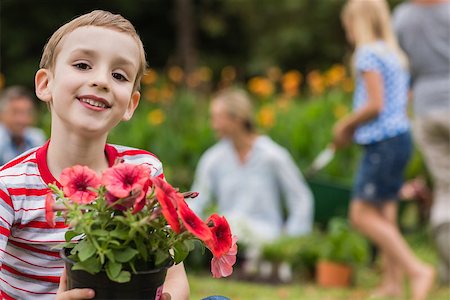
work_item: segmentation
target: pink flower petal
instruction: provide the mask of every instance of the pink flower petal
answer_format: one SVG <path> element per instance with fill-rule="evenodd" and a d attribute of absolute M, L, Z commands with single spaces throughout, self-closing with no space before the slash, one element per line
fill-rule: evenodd
<path fill-rule="evenodd" d="M 228 253 L 225 254 L 220 257 L 213 257 L 211 263 L 211 271 L 214 278 L 226 277 L 232 274 L 233 270 L 233 266 L 236 261 L 237 247 L 236 241 L 237 243 L 237 239 L 234 235 L 233 238 L 233 244 Z"/>
<path fill-rule="evenodd" d="M 124 198 L 129 196 L 133 190 L 138 189 L 144 190 L 144 186 L 148 186 L 148 182 L 150 174 L 150 170 L 146 167 L 142 165 L 136 165 L 124 163 L 120 163 L 108 169 L 103 172 L 101 181 L 105 186 L 108 192 L 109 192 L 116 197 L 120 198 Z"/>
<path fill-rule="evenodd" d="M 177 200 L 178 208 L 178 213 L 183 222 L 183 223 L 187 230 L 196 236 L 204 242 L 207 243 L 211 241 L 213 237 L 212 238 L 212 233 L 208 226 L 189 208 L 182 195 L 183 194 L 178 194 Z"/>
<path fill-rule="evenodd" d="M 175 233 L 180 233 L 181 229 L 180 228 L 180 223 L 178 219 L 178 216 L 176 208 L 176 200 L 174 199 L 176 196 L 176 192 L 171 185 L 166 182 L 163 179 L 156 177 L 153 178 L 153 183 L 155 186 L 156 197 L 161 207 L 164 216 L 167 222 Z"/>
<path fill-rule="evenodd" d="M 56 226 L 55 219 L 55 214 L 53 210 L 53 207 L 55 203 L 55 201 L 52 195 L 52 192 L 50 192 L 46 194 L 45 203 L 45 216 L 46 220 L 49 225 L 49 226 L 54 227 Z"/>
<path fill-rule="evenodd" d="M 212 234 L 212 239 L 206 243 L 208 247 L 211 251 L 215 257 L 219 257 L 228 252 L 232 246 L 232 239 L 231 230 L 229 225 L 225 217 L 221 217 L 216 214 L 212 214 L 208 219 L 206 223 L 211 226 L 210 230 Z"/>
<path fill-rule="evenodd" d="M 89 188 L 98 189 L 101 183 L 99 178 L 96 173 L 92 170 L 85 166 L 76 165 L 72 167 L 64 169 L 60 177 L 60 182 L 63 188 L 63 193 L 73 201 L 82 204 L 86 204 L 91 202 L 97 197 L 97 193 Z"/>

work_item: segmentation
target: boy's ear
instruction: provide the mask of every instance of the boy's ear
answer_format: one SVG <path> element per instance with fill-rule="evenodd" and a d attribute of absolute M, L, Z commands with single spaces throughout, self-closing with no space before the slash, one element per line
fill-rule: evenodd
<path fill-rule="evenodd" d="M 141 94 L 140 93 L 139 91 L 135 91 L 132 95 L 126 111 L 122 119 L 122 120 L 126 121 L 130 120 L 139 103 Z"/>
<path fill-rule="evenodd" d="M 52 99 L 49 87 L 49 80 L 50 74 L 48 69 L 39 69 L 36 74 L 35 77 L 35 91 L 38 98 L 43 101 L 49 103 Z"/>

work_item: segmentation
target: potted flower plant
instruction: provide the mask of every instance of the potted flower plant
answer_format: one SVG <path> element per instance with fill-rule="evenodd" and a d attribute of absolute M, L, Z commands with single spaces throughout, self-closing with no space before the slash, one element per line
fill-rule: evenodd
<path fill-rule="evenodd" d="M 344 218 L 337 217 L 330 219 L 319 253 L 319 257 L 316 268 L 316 280 L 319 285 L 333 287 L 346 286 L 350 285 L 353 271 L 355 266 L 366 261 L 368 256 L 368 243 L 364 238 L 351 229 L 347 221 Z"/>
<path fill-rule="evenodd" d="M 185 203 L 185 197 L 196 197 L 195 193 L 180 193 L 160 177 L 151 177 L 148 168 L 138 165 L 119 163 L 104 171 L 101 177 L 86 166 L 76 166 L 63 170 L 58 184 L 49 185 L 51 192 L 46 195 L 46 217 L 49 224 L 55 226 L 55 219 L 63 218 L 68 227 L 65 236 L 66 241 L 60 254 L 65 261 L 68 278 L 68 288 L 89 287 L 95 289 L 97 298 L 150 298 L 159 299 L 167 270 L 171 265 L 181 263 L 193 248 L 193 240 L 200 240 L 213 254 L 211 266 L 213 278 L 231 275 L 237 252 L 236 238 L 232 236 L 227 220 L 213 213 L 204 223 Z"/>

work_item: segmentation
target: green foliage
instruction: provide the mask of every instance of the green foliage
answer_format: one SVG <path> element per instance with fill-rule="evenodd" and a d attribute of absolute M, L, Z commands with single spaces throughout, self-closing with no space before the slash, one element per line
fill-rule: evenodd
<path fill-rule="evenodd" d="M 288 262 L 297 273 L 306 274 L 310 276 L 314 273 L 315 266 L 318 259 L 321 246 L 325 238 L 321 232 L 316 230 L 309 234 L 298 237 L 283 237 L 272 243 L 265 245 L 262 252 L 262 255 L 266 260 L 274 262 Z"/>
<path fill-rule="evenodd" d="M 352 229 L 345 218 L 334 218 L 329 222 L 325 238 L 321 244 L 321 248 L 319 254 L 319 258 L 325 260 L 353 265 L 361 264 L 367 261 L 368 255 L 368 244 L 366 240 Z"/>
<path fill-rule="evenodd" d="M 262 253 L 263 258 L 269 261 L 276 262 L 287 262 L 291 264 L 294 270 L 301 274 L 309 275 L 310 278 L 314 272 L 317 261 L 321 259 L 354 265 L 360 265 L 366 262 L 368 258 L 368 244 L 365 239 L 350 228 L 345 218 L 336 217 L 331 219 L 326 232 L 315 230 L 310 234 L 298 237 L 283 237 L 278 240 L 264 246 Z"/>
<path fill-rule="evenodd" d="M 73 269 L 82 270 L 94 274 L 104 270 L 110 279 L 117 282 L 126 282 L 130 280 L 131 272 L 136 272 L 136 268 L 147 270 L 164 266 L 173 261 L 177 264 L 184 260 L 193 248 L 191 239 L 196 238 L 187 231 L 177 234 L 168 226 L 155 195 L 152 190 L 147 194 L 146 203 L 143 209 L 134 214 L 131 210 L 115 210 L 112 205 L 107 203 L 105 197 L 106 189 L 102 185 L 97 191 L 95 201 L 84 204 L 72 201 L 64 196 L 63 192 L 54 185 L 49 186 L 57 196 L 57 202 L 65 207 L 65 217 L 71 226 L 65 235 L 66 242 L 63 247 L 70 249 L 69 258 L 75 262 Z"/>
<path fill-rule="evenodd" d="M 141 102 L 131 121 L 119 124 L 109 135 L 109 142 L 126 145 L 148 150 L 155 154 L 163 162 L 165 175 L 171 183 L 185 190 L 189 189 L 191 184 L 195 167 L 202 153 L 214 143 L 214 137 L 209 125 L 208 112 L 209 101 L 205 96 L 186 89 L 177 89 L 171 99 L 164 102 L 153 103 L 144 98 Z M 152 120 L 152 113 L 156 110 L 162 113 L 164 120 L 160 124 Z"/>

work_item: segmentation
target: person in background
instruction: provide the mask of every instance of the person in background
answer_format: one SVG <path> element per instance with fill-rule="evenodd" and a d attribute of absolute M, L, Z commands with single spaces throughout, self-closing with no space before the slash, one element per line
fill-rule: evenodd
<path fill-rule="evenodd" d="M 398 297 L 402 292 L 402 278 L 404 273 L 409 277 L 413 300 L 424 300 L 433 284 L 434 272 L 432 267 L 419 260 L 402 236 L 396 223 L 398 194 L 403 182 L 403 174 L 412 150 L 409 121 L 406 112 L 408 97 L 408 83 L 407 60 L 405 55 L 398 45 L 391 25 L 389 8 L 385 0 L 372 1 L 348 0 L 343 9 L 341 17 L 348 41 L 354 46 L 353 67 L 356 82 L 353 98 L 353 112 L 339 121 L 334 127 L 334 144 L 337 149 L 348 146 L 353 140 L 363 148 L 363 156 L 354 182 L 352 200 L 349 213 L 353 226 L 372 241 L 381 251 L 384 264 L 381 284 L 373 296 L 390 297 Z"/>
<path fill-rule="evenodd" d="M 431 174 L 433 185 L 433 198 L 430 217 L 431 226 L 439 257 L 438 268 L 439 279 L 443 284 L 450 285 L 450 0 L 412 0 L 398 6 L 394 12 L 394 25 L 400 45 L 406 53 L 409 59 L 412 78 L 412 93 L 414 113 L 414 124 L 413 131 L 415 139 L 423 155 L 427 167 Z"/>
<path fill-rule="evenodd" d="M 212 201 L 216 199 L 218 212 L 226 216 L 232 229 L 246 249 L 244 271 L 248 274 L 272 272 L 272 266 L 265 263 L 261 265 L 259 261 L 261 247 L 264 243 L 272 241 L 284 234 L 293 236 L 307 234 L 311 231 L 313 222 L 313 199 L 311 191 L 288 151 L 276 143 L 267 136 L 257 133 L 253 120 L 253 114 L 251 102 L 248 96 L 242 89 L 229 88 L 219 92 L 212 100 L 210 107 L 211 125 L 220 141 L 205 152 L 198 163 L 192 190 L 199 192 L 199 197 L 190 201 L 190 207 L 200 215 L 204 215 L 205 210 Z M 285 200 L 287 211 L 287 220 L 283 214 L 283 199 Z M 284 273 L 281 268 L 278 272 Z"/>
<path fill-rule="evenodd" d="M 0 165 L 3 165 L 15 157 L 32 148 L 43 145 L 46 139 L 44 132 L 40 129 L 33 127 L 36 116 L 36 112 L 34 98 L 30 92 L 25 87 L 19 86 L 12 86 L 5 89 L 0 95 Z"/>

